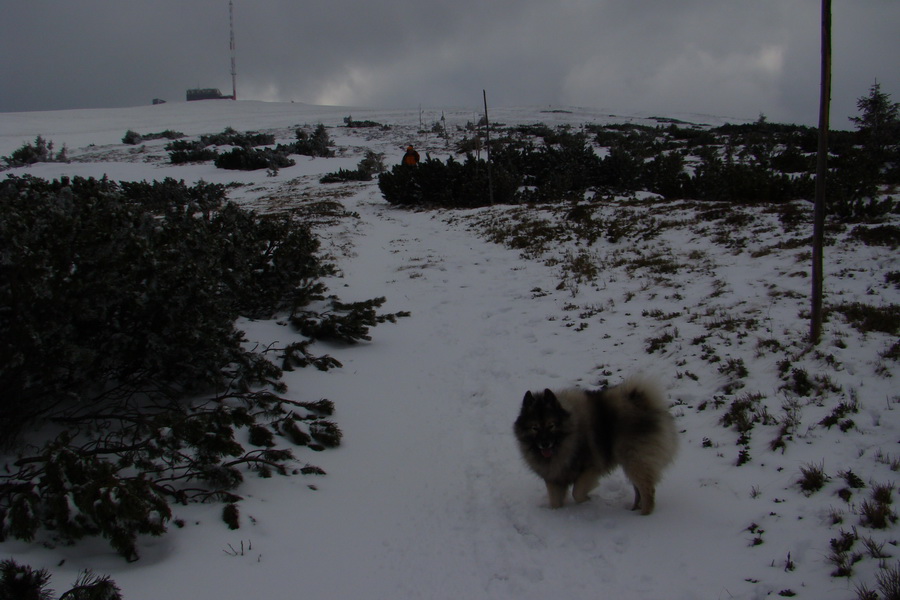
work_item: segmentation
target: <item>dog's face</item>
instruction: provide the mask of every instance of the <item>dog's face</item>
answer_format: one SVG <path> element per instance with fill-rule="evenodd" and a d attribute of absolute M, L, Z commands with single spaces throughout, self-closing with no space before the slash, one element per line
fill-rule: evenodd
<path fill-rule="evenodd" d="M 545 390 L 542 394 L 534 395 L 530 391 L 525 394 L 519 416 L 515 422 L 514 429 L 517 438 L 524 448 L 528 450 L 536 457 L 541 457 L 548 461 L 553 459 L 561 443 L 569 434 L 569 423 L 570 415 L 560 404 L 555 395 L 549 390 Z"/>

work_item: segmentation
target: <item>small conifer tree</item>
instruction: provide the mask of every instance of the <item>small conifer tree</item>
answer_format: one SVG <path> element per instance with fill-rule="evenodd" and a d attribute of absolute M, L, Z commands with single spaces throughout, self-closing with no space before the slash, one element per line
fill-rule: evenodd
<path fill-rule="evenodd" d="M 864 146 L 874 160 L 881 164 L 886 160 L 891 149 L 900 144 L 900 103 L 892 102 L 889 94 L 882 92 L 880 84 L 876 82 L 871 87 L 868 96 L 860 97 L 857 101 L 857 107 L 862 115 L 849 118 L 856 126 Z"/>

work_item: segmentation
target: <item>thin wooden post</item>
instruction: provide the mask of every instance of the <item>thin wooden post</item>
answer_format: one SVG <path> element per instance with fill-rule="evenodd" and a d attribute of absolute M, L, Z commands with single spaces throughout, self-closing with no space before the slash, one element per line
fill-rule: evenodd
<path fill-rule="evenodd" d="M 810 343 L 817 346 L 821 339 L 823 323 L 823 256 L 827 167 L 829 118 L 831 87 L 831 0 L 822 0 L 821 49 L 821 80 L 817 164 L 815 191 L 812 260 L 812 279 Z"/>
<path fill-rule="evenodd" d="M 230 0 L 229 5 L 230 38 L 231 67 L 232 85 L 232 100 L 237 100 L 236 91 L 236 73 L 235 50 L 234 23 L 233 16 L 233 2 Z"/>
<path fill-rule="evenodd" d="M 492 180 L 491 157 L 490 134 L 490 120 L 489 122 L 486 94 L 486 90 L 483 90 L 486 130 L 486 145 L 487 167 L 488 179 L 489 197 L 489 201 L 492 206 L 494 203 L 494 198 Z"/>

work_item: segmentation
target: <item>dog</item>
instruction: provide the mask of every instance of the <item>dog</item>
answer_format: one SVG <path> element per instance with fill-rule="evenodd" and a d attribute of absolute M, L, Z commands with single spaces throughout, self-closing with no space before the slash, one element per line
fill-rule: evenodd
<path fill-rule="evenodd" d="M 673 461 L 677 452 L 678 440 L 674 420 L 668 411 L 662 394 L 653 382 L 636 377 L 615 386 L 596 391 L 571 389 L 554 392 L 548 389 L 538 393 L 526 392 L 519 415 L 514 424 L 514 432 L 525 463 L 545 481 L 551 509 L 563 506 L 569 486 L 576 504 L 588 500 L 588 493 L 599 484 L 599 479 L 620 465 L 635 489 L 632 510 L 640 510 L 642 515 L 649 515 L 655 508 L 655 491 L 663 470 Z"/>

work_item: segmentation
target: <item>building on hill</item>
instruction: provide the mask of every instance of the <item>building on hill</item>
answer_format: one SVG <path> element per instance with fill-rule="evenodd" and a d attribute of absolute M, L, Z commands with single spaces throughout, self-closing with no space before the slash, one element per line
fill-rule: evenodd
<path fill-rule="evenodd" d="M 234 96 L 223 95 L 218 88 L 197 88 L 193 89 L 187 89 L 186 96 L 187 101 L 218 99 L 234 99 Z"/>

